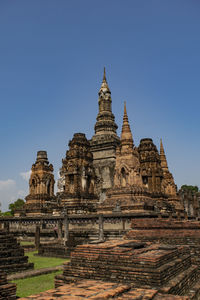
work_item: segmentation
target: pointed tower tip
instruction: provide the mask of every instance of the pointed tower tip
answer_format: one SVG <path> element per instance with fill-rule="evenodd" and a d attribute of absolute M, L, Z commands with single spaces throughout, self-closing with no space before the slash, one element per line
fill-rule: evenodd
<path fill-rule="evenodd" d="M 105 91 L 108 91 L 106 92 L 111 93 L 109 88 L 108 85 L 106 77 L 106 75 L 105 66 L 104 68 L 103 79 L 100 90 L 99 89 L 99 93 L 103 90 L 105 94 Z"/>
<path fill-rule="evenodd" d="M 168 169 L 167 159 L 166 158 L 164 148 L 162 143 L 162 139 L 160 139 L 160 152 L 161 166 L 164 171 L 167 171 Z"/>
<path fill-rule="evenodd" d="M 103 81 L 106 81 L 106 71 L 104 66 L 104 68 Z"/>
<path fill-rule="evenodd" d="M 162 138 L 160 138 L 160 154 L 163 154 L 164 152 L 164 150 L 162 142 Z"/>
<path fill-rule="evenodd" d="M 124 115 L 127 114 L 126 105 L 126 101 L 124 101 Z"/>
<path fill-rule="evenodd" d="M 124 112 L 122 128 L 121 135 L 122 148 L 128 146 L 128 145 L 132 147 L 131 148 L 133 147 L 133 139 L 132 134 L 129 123 L 128 118 L 126 107 L 126 101 L 124 101 Z"/>

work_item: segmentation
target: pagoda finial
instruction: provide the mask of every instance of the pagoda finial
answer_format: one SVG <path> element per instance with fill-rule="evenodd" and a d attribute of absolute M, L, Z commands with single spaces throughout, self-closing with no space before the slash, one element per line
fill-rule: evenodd
<path fill-rule="evenodd" d="M 101 87 L 99 91 L 99 94 L 102 90 L 105 94 L 105 92 L 111 93 L 109 88 L 108 85 L 106 77 L 106 71 L 104 66 L 104 70 L 102 83 Z"/>
<path fill-rule="evenodd" d="M 128 118 L 126 107 L 126 101 L 124 101 L 124 110 L 123 123 L 122 127 L 121 138 L 122 146 L 125 145 L 133 146 L 133 139 L 129 123 Z"/>
<path fill-rule="evenodd" d="M 104 66 L 104 68 L 103 81 L 106 81 L 107 83 L 106 76 L 106 71 Z"/>
<path fill-rule="evenodd" d="M 126 101 L 124 101 L 124 115 L 127 115 L 126 105 Z"/>

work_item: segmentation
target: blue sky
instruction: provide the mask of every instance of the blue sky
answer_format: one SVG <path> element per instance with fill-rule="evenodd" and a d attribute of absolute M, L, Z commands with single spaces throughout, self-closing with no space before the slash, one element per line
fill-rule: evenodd
<path fill-rule="evenodd" d="M 91 0 L 42 0 L 29 1 L 25 0 L 11 1 L 1 0 L 0 5 L 0 102 L 1 106 L 0 129 L 1 144 L 0 151 L 0 199 L 2 210 L 6 210 L 9 203 L 28 193 L 27 174 L 35 160 L 37 150 L 47 150 L 49 160 L 54 166 L 56 178 L 70 140 L 75 132 L 84 132 L 90 139 L 94 133 L 94 126 L 98 108 L 98 92 L 102 79 L 104 66 L 106 67 L 108 83 L 112 93 L 113 109 L 119 129 L 118 133 L 120 136 L 123 111 L 123 101 L 126 100 L 130 124 L 136 146 L 143 137 L 151 137 L 157 146 L 162 138 L 170 169 L 179 188 L 183 184 L 200 185 L 200 160 L 199 156 L 200 142 L 199 135 L 200 123 L 199 119 L 200 103 L 200 1 L 170 0 L 166 1 L 154 0 L 108 0 L 97 1 Z"/>

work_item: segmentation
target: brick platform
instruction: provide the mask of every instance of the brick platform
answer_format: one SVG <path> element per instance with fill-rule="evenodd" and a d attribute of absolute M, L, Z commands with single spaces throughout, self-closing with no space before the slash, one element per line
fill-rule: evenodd
<path fill-rule="evenodd" d="M 12 300 L 16 299 L 16 285 L 12 283 L 8 283 L 5 273 L 1 273 L 0 276 L 0 300 Z"/>
<path fill-rule="evenodd" d="M 49 243 L 40 244 L 39 246 L 38 253 L 39 256 L 53 257 L 64 258 L 69 258 L 70 256 L 70 248 L 67 247 L 60 243 L 56 242 L 51 242 Z"/>
<path fill-rule="evenodd" d="M 10 273 L 15 273 L 21 271 L 23 271 L 29 269 L 33 269 L 34 266 L 33 263 L 28 263 L 28 256 L 24 256 L 24 250 L 17 241 L 17 239 L 11 234 L 5 231 L 1 230 L 0 231 L 0 274 L 1 272 Z"/>
<path fill-rule="evenodd" d="M 136 300 L 143 299 L 148 300 L 152 299 L 157 300 L 189 300 L 189 297 L 182 297 L 170 295 L 164 295 L 160 294 L 157 290 L 151 289 L 135 289 L 128 285 L 122 284 L 118 284 L 110 282 L 106 282 L 91 280 L 84 280 L 76 283 L 67 284 L 63 286 L 61 286 L 56 289 L 51 290 L 35 295 L 25 298 L 20 298 L 20 300 L 31 300 L 29 299 L 48 300 L 60 299 L 71 300 L 79 300 L 86 299 L 101 300 L 108 299 L 129 300 L 127 299 Z"/>
<path fill-rule="evenodd" d="M 149 218 L 144 218 L 140 219 L 133 219 L 131 225 L 132 230 L 131 230 L 126 234 L 125 238 L 130 239 L 138 239 L 143 242 L 163 243 L 170 245 L 181 245 L 188 246 L 191 255 L 192 263 L 200 265 L 200 222 L 196 221 L 191 221 L 185 220 L 177 221 L 173 219 Z"/>
<path fill-rule="evenodd" d="M 79 245 L 71 255 L 71 262 L 64 264 L 64 270 L 62 275 L 55 276 L 55 285 L 56 287 L 80 280 L 80 279 L 101 280 L 108 282 L 113 282 L 123 284 L 128 284 L 134 288 L 151 289 L 158 290 L 161 294 L 190 295 L 190 299 L 198 299 L 199 287 L 198 283 L 199 275 L 199 270 L 197 266 L 191 264 L 191 257 L 187 247 L 181 247 L 158 244 L 142 243 L 135 240 L 128 241 L 126 240 L 116 240 L 92 245 Z"/>

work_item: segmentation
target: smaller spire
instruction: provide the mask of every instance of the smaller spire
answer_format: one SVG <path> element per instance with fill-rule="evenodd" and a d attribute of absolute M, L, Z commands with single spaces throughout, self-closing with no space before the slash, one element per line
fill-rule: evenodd
<path fill-rule="evenodd" d="M 122 146 L 125 145 L 133 147 L 133 139 L 129 123 L 128 118 L 126 106 L 126 101 L 124 101 L 124 111 L 123 122 L 121 136 L 121 140 Z"/>
<path fill-rule="evenodd" d="M 167 160 L 165 154 L 164 148 L 163 146 L 162 139 L 160 139 L 160 154 L 161 166 L 163 170 L 164 171 L 168 171 L 168 167 Z"/>
<path fill-rule="evenodd" d="M 160 140 L 160 155 L 165 155 L 164 148 L 162 142 L 162 137 Z"/>

